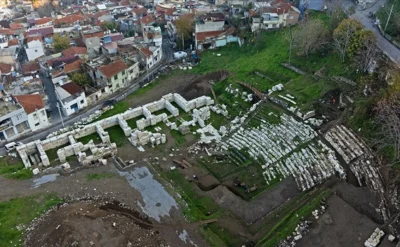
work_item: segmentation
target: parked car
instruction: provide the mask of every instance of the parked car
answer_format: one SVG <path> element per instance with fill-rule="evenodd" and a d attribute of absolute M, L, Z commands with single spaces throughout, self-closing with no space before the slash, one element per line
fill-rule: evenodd
<path fill-rule="evenodd" d="M 111 106 L 116 104 L 118 102 L 114 99 L 110 100 L 106 100 L 103 104 L 103 107 L 106 107 Z"/>
<path fill-rule="evenodd" d="M 11 143 L 7 143 L 5 146 L 6 151 L 9 152 L 17 148 L 19 146 L 24 144 L 20 142 L 9 142 Z"/>

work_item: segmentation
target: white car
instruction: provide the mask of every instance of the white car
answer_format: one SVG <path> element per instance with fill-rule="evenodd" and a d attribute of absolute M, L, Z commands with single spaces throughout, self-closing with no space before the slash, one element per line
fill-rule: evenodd
<path fill-rule="evenodd" d="M 13 150 L 17 148 L 15 147 L 21 146 L 19 145 L 23 145 L 23 143 L 19 142 L 9 142 L 11 143 L 7 143 L 5 146 L 5 148 L 7 151 L 8 152 Z"/>

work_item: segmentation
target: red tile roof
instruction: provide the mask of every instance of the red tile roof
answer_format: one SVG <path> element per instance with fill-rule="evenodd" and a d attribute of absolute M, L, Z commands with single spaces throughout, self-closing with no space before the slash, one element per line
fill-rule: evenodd
<path fill-rule="evenodd" d="M 13 66 L 9 64 L 0 63 L 0 74 L 4 74 L 2 73 L 6 74 L 10 73 L 12 70 Z"/>
<path fill-rule="evenodd" d="M 123 61 L 119 60 L 117 60 L 110 64 L 101 66 L 97 69 L 108 79 L 109 79 L 120 72 L 126 69 L 127 67 L 127 66 Z"/>
<path fill-rule="evenodd" d="M 33 62 L 35 63 L 27 63 L 23 64 L 22 69 L 22 74 L 25 75 L 37 72 L 40 70 L 40 66 L 38 62 Z"/>
<path fill-rule="evenodd" d="M 72 24 L 78 21 L 83 21 L 87 18 L 81 15 L 68 15 L 68 16 L 60 18 L 61 19 L 57 19 L 53 22 L 56 24 Z"/>
<path fill-rule="evenodd" d="M 25 26 L 25 25 L 21 23 L 10 23 L 10 29 L 15 30 L 21 29 L 26 27 Z"/>
<path fill-rule="evenodd" d="M 50 35 L 54 33 L 54 29 L 53 26 L 47 26 L 49 27 L 44 27 L 32 28 L 28 30 L 26 34 L 27 36 L 31 36 L 39 34 L 43 37 Z"/>
<path fill-rule="evenodd" d="M 107 10 L 102 11 L 96 12 L 96 13 L 92 15 L 95 19 L 97 19 L 102 16 L 105 15 L 106 15 L 110 12 Z"/>
<path fill-rule="evenodd" d="M 146 15 L 147 13 L 147 9 L 143 7 L 137 7 L 133 9 L 133 12 L 137 15 Z"/>
<path fill-rule="evenodd" d="M 84 47 L 71 47 L 63 51 L 62 52 L 63 56 L 74 55 L 87 54 L 87 49 Z"/>
<path fill-rule="evenodd" d="M 45 18 L 36 19 L 35 21 L 35 25 L 42 25 L 50 22 L 53 21 L 53 18 L 49 17 L 45 17 Z"/>
<path fill-rule="evenodd" d="M 282 13 L 287 13 L 292 10 L 292 6 L 290 3 L 283 0 L 275 0 L 270 3 L 270 6 L 272 7 L 268 7 L 262 8 L 262 11 L 266 11 L 271 13 L 275 13 L 279 15 L 284 14 Z"/>
<path fill-rule="evenodd" d="M 222 34 L 223 33 L 225 32 L 223 31 L 212 31 L 208 32 L 196 33 L 196 40 L 199 41 L 204 41 L 208 38 L 214 38 Z"/>
<path fill-rule="evenodd" d="M 84 38 L 88 38 L 95 37 L 103 38 L 104 34 L 103 31 L 98 31 L 100 32 L 91 33 L 83 34 Z"/>
<path fill-rule="evenodd" d="M 77 60 L 71 63 L 65 65 L 64 67 L 64 71 L 66 74 L 81 70 L 81 65 L 82 61 L 80 60 L 81 59 Z"/>
<path fill-rule="evenodd" d="M 14 97 L 22 106 L 26 112 L 28 114 L 32 113 L 43 108 L 44 108 L 44 103 L 42 98 L 40 94 L 33 94 L 31 95 L 24 95 L 14 96 Z"/>
<path fill-rule="evenodd" d="M 0 34 L 5 35 L 14 35 L 15 33 L 15 31 L 7 28 L 0 28 Z"/>
<path fill-rule="evenodd" d="M 83 90 L 78 84 L 74 82 L 70 82 L 70 83 L 65 84 L 61 86 L 63 89 L 72 95 L 79 93 L 81 93 Z"/>
<path fill-rule="evenodd" d="M 146 47 L 142 47 L 141 49 L 140 47 L 140 51 L 145 55 L 148 57 L 151 57 L 153 53 Z"/>
<path fill-rule="evenodd" d="M 30 36 L 26 38 L 26 43 L 28 43 L 32 41 L 37 40 L 42 41 L 42 37 L 38 35 L 34 36 Z"/>
<path fill-rule="evenodd" d="M 140 19 L 141 24 L 143 25 L 147 25 L 155 21 L 154 20 L 154 19 L 152 15 L 148 15 L 143 17 Z"/>
<path fill-rule="evenodd" d="M 8 46 L 13 46 L 18 45 L 18 39 L 12 39 L 14 40 L 9 40 L 8 42 Z"/>

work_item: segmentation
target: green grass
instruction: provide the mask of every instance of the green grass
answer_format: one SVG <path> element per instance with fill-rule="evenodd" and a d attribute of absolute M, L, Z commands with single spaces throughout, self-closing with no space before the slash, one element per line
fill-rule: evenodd
<path fill-rule="evenodd" d="M 206 226 L 201 226 L 199 230 L 200 230 L 200 232 L 203 237 L 211 247 L 227 247 L 227 246 L 223 240 L 208 227 Z"/>
<path fill-rule="evenodd" d="M 171 135 L 174 139 L 177 146 L 182 146 L 186 141 L 185 135 L 181 134 L 178 130 L 170 130 L 170 133 Z"/>
<path fill-rule="evenodd" d="M 0 203 L 0 246 L 6 247 L 9 246 L 22 246 L 23 240 L 24 230 L 20 230 L 20 231 L 15 228 L 19 225 L 25 225 L 24 229 L 25 229 L 32 220 L 45 212 L 53 206 L 63 202 L 60 198 L 52 195 L 36 195 L 34 196 L 12 199 L 8 201 Z"/>
<path fill-rule="evenodd" d="M 77 142 L 81 142 L 81 143 L 85 144 L 89 143 L 90 140 L 93 140 L 94 143 L 97 144 L 101 143 L 101 139 L 97 133 L 98 132 L 94 133 L 93 133 L 89 135 L 82 137 L 78 139 L 76 139 Z"/>
<path fill-rule="evenodd" d="M 98 180 L 114 177 L 116 175 L 113 173 L 109 172 L 106 172 L 102 173 L 91 173 L 86 175 L 86 179 L 89 181 Z"/>
<path fill-rule="evenodd" d="M 24 164 L 20 161 L 16 163 L 10 165 L 6 158 L 2 158 L 1 160 L 0 158 L 0 174 L 9 179 L 24 180 L 25 180 L 29 179 L 33 177 L 32 171 L 29 169 L 25 169 Z"/>
<path fill-rule="evenodd" d="M 320 205 L 320 200 L 324 197 L 326 198 L 331 193 L 328 191 L 324 191 L 297 210 L 294 210 L 284 216 L 280 222 L 276 223 L 272 229 L 258 242 L 256 246 L 270 247 L 275 246 L 282 240 L 291 234 L 295 229 L 297 225 L 302 219 L 303 217 L 307 217 L 312 214 L 310 213 L 314 210 Z"/>
<path fill-rule="evenodd" d="M 117 125 L 104 130 L 107 131 L 110 137 L 110 139 L 112 143 L 116 143 L 117 147 L 120 147 L 124 145 L 129 142 L 123 131 L 119 125 Z"/>
<path fill-rule="evenodd" d="M 400 2 L 397 0 L 389 0 L 385 5 L 385 6 L 379 9 L 376 14 L 377 18 L 380 20 L 381 26 L 384 29 L 389 16 L 390 11 L 393 5 L 392 17 L 389 20 L 389 22 L 385 31 L 385 33 L 391 36 L 391 38 L 397 42 L 400 42 L 400 33 L 399 26 L 395 24 L 395 23 L 400 21 Z"/>
<path fill-rule="evenodd" d="M 113 104 L 113 109 L 111 109 L 105 112 L 97 119 L 95 121 L 101 120 L 112 116 L 120 113 L 124 112 L 129 109 L 129 106 L 127 102 L 126 101 L 122 101 L 120 102 L 119 102 L 114 105 Z"/>
<path fill-rule="evenodd" d="M 58 162 L 58 157 L 57 152 L 58 150 L 67 146 L 71 144 L 68 143 L 63 145 L 62 146 L 51 149 L 45 151 L 51 164 L 53 163 L 54 164 Z"/>
<path fill-rule="evenodd" d="M 187 207 L 184 207 L 183 212 L 187 219 L 192 222 L 200 220 L 212 219 L 217 217 L 221 213 L 219 207 L 212 199 L 208 197 L 204 197 L 197 194 L 193 186 L 197 186 L 193 183 L 187 181 L 179 171 L 176 170 L 165 173 L 166 179 L 171 180 L 182 197 L 183 200 L 187 203 Z"/>

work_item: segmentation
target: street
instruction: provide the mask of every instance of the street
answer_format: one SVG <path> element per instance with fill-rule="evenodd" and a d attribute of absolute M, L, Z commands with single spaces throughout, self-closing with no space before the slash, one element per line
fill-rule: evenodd
<path fill-rule="evenodd" d="M 400 64 L 400 49 L 399 49 L 382 36 L 378 28 L 373 25 L 374 20 L 368 17 L 369 12 L 376 13 L 382 6 L 386 4 L 386 0 L 379 0 L 369 8 L 363 10 L 357 6 L 356 11 L 351 17 L 361 22 L 365 27 L 365 29 L 370 30 L 374 32 L 377 38 L 377 43 L 381 50 L 383 51 L 397 63 Z M 350 6 L 354 6 L 354 2 L 351 0 L 341 0 L 341 4 L 344 9 L 348 9 Z M 380 20 L 382 24 L 386 20 Z"/>
<path fill-rule="evenodd" d="M 114 99 L 118 101 L 122 100 L 130 94 L 138 89 L 145 84 L 155 78 L 154 74 L 158 72 L 159 69 L 173 60 L 173 51 L 167 39 L 164 40 L 162 47 L 163 56 L 161 61 L 141 76 L 135 80 L 127 87 L 119 91 L 100 101 L 95 105 L 93 105 L 67 118 L 64 116 L 64 125 L 68 126 L 72 125 L 82 119 L 87 117 L 96 111 L 102 108 L 103 103 L 107 100 Z M 55 93 L 55 88 L 50 78 L 41 77 L 48 95 L 50 104 L 52 125 L 44 130 L 29 133 L 12 141 L 18 141 L 23 143 L 27 143 L 36 140 L 43 139 L 49 134 L 62 128 L 61 122 L 56 105 L 57 101 Z M 5 142 L 0 149 L 0 155 L 4 155 L 6 152 L 4 146 Z"/>

